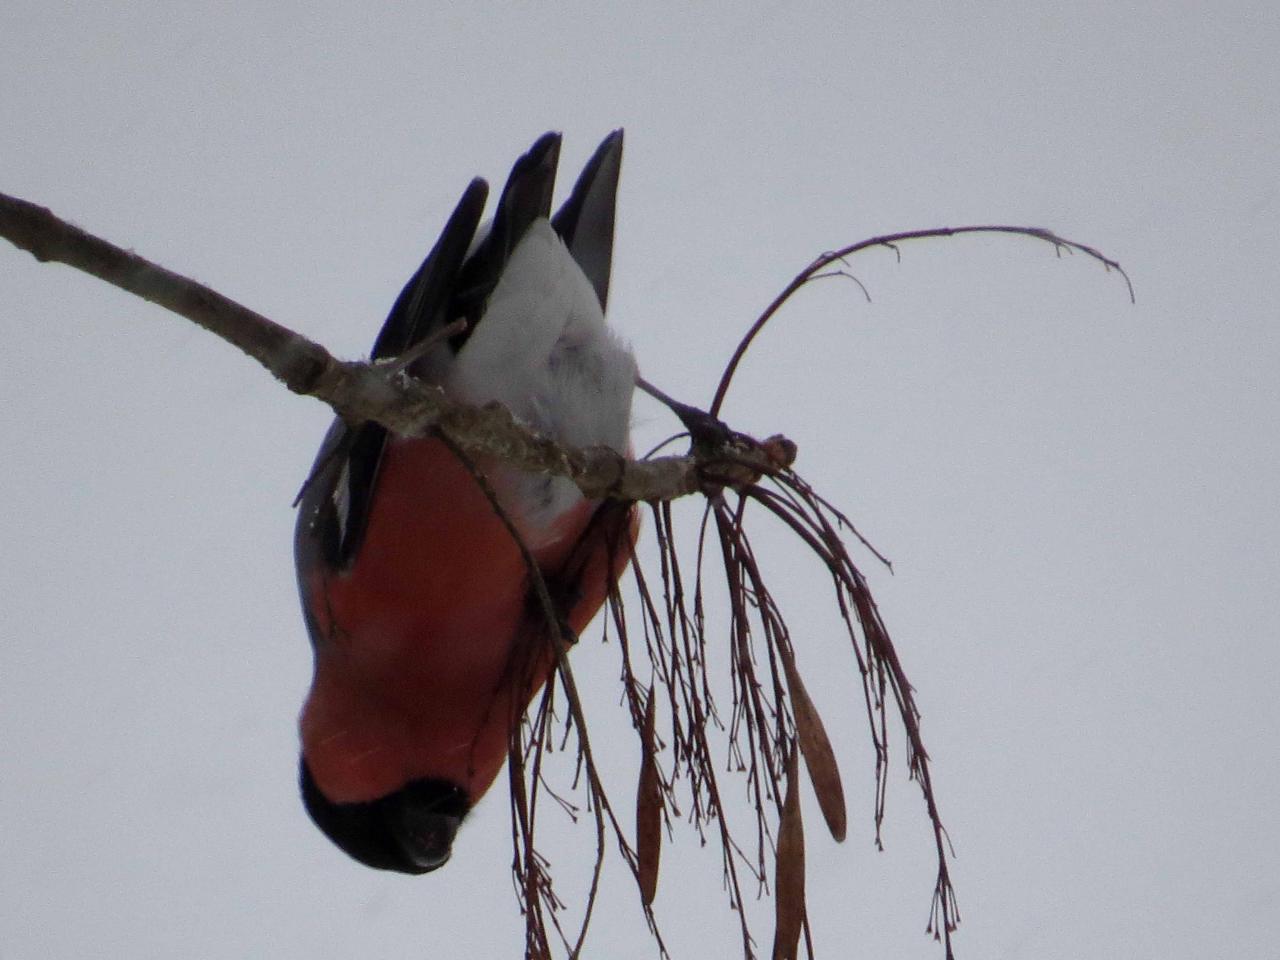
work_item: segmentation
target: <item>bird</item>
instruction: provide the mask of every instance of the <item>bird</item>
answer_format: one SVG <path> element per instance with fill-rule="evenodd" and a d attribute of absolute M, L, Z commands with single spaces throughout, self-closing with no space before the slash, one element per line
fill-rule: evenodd
<path fill-rule="evenodd" d="M 590 622 L 630 559 L 639 526 L 634 504 L 587 500 L 567 479 L 521 472 L 492 458 L 468 457 L 442 436 L 401 437 L 374 422 L 348 423 L 338 418 L 327 432 L 299 500 L 294 546 L 300 598 L 313 653 L 313 677 L 300 717 L 299 787 L 312 821 L 340 850 L 367 867 L 409 874 L 432 872 L 449 860 L 459 827 L 503 767 L 516 723 L 552 670 L 557 656 L 545 606 L 534 599 L 534 581 L 514 528 L 551 595 L 561 635 L 572 639 Z M 592 155 L 562 207 L 550 213 L 562 136 L 545 133 L 515 162 L 487 228 L 481 225 L 489 188 L 481 177 L 470 181 L 429 254 L 397 298 L 372 348 L 372 362 L 402 363 L 406 373 L 468 404 L 503 403 L 522 424 L 565 445 L 604 445 L 626 456 L 637 367 L 632 350 L 606 323 L 623 131 L 611 132 Z"/>

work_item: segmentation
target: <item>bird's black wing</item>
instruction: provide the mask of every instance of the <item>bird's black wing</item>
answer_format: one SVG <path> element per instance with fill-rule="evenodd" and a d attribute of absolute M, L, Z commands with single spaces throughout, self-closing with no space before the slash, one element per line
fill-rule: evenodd
<path fill-rule="evenodd" d="M 451 311 L 453 317 L 465 317 L 472 326 L 482 318 L 489 298 L 495 289 L 512 253 L 529 228 L 537 219 L 549 217 L 561 141 L 560 134 L 552 132 L 543 135 L 515 164 L 504 188 L 490 230 L 468 259 L 459 276 Z M 455 348 L 460 347 L 466 335 L 462 334 L 454 342 Z"/>
<path fill-rule="evenodd" d="M 350 425 L 336 419 L 319 451 L 301 501 L 294 547 L 299 568 L 318 561 L 331 568 L 345 568 L 353 560 L 362 540 L 387 434 L 386 428 L 372 422 Z M 457 279 L 484 209 L 488 186 L 483 180 L 471 181 L 432 250 L 399 295 L 376 340 L 371 356 L 382 359 L 399 355 L 450 321 L 448 310 Z"/>
<path fill-rule="evenodd" d="M 373 359 L 388 359 L 401 355 L 457 318 L 465 318 L 470 326 L 450 341 L 455 352 L 479 319 L 517 244 L 534 221 L 549 214 L 560 144 L 560 134 L 547 133 L 515 164 L 503 191 L 490 231 L 468 257 L 489 189 L 478 177 L 468 186 L 430 254 L 399 295 L 373 346 Z M 300 573 L 318 562 L 331 569 L 345 569 L 356 559 L 366 529 L 388 431 L 376 422 L 351 426 L 337 420 L 326 436 L 301 499 L 295 539 L 295 554 Z"/>
<path fill-rule="evenodd" d="M 606 309 L 610 278 L 615 219 L 616 198 L 623 147 L 623 131 L 619 129 L 612 132 L 599 146 L 584 168 L 570 196 L 553 218 L 553 226 L 596 291 L 602 311 Z"/>

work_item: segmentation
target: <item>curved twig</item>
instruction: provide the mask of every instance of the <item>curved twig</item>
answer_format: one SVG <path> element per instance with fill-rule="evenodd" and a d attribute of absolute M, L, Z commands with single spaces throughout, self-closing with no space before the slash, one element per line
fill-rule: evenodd
<path fill-rule="evenodd" d="M 835 262 L 843 262 L 850 256 L 874 246 L 884 246 L 893 250 L 900 260 L 899 243 L 910 240 L 945 237 L 975 233 L 1000 233 L 1027 236 L 1049 243 L 1057 250 L 1079 251 L 1100 262 L 1108 271 L 1115 270 L 1125 280 L 1131 301 L 1135 300 L 1133 285 L 1128 275 L 1118 262 L 1109 258 L 1093 247 L 1063 238 L 1044 228 L 1009 225 L 970 225 L 959 227 L 942 227 L 899 232 L 872 237 L 833 251 L 822 254 L 800 272 L 766 308 L 743 336 L 725 367 L 708 411 L 712 417 L 718 416 L 728 389 L 740 362 L 756 337 L 773 316 L 791 296 L 810 281 L 835 275 L 824 270 Z M 866 288 L 862 287 L 864 295 L 869 299 Z M 843 271 L 838 274 L 855 278 Z"/>

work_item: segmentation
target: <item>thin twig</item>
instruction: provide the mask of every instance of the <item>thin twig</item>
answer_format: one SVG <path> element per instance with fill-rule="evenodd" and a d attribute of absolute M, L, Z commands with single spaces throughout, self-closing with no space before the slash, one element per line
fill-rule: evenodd
<path fill-rule="evenodd" d="M 571 960 L 580 956 L 597 898 L 605 854 L 606 817 L 611 826 L 623 856 L 639 880 L 639 870 L 636 858 L 615 815 L 598 772 L 588 735 L 587 722 L 570 662 L 569 643 L 564 634 L 564 628 L 541 570 L 507 510 L 503 507 L 487 477 L 460 448 L 444 439 L 445 443 L 473 477 L 520 552 L 529 578 L 531 590 L 542 616 L 552 648 L 556 672 L 564 689 L 571 717 L 577 732 L 579 755 L 587 776 L 589 804 L 593 810 L 596 829 L 597 850 L 581 926 L 576 941 L 568 950 Z M 650 907 L 643 903 L 644 913 L 663 957 L 668 956 Z M 530 816 L 525 850 L 532 850 L 533 824 Z M 519 726 L 515 725 L 512 735 L 514 741 L 518 736 Z"/>
<path fill-rule="evenodd" d="M 1131 302 L 1136 301 L 1132 280 L 1117 261 L 1109 258 L 1093 247 L 1063 238 L 1044 228 L 1009 225 L 971 225 L 959 227 L 942 227 L 900 232 L 872 237 L 821 255 L 801 271 L 766 308 L 743 336 L 725 367 L 708 411 L 712 417 L 718 416 L 730 384 L 741 360 L 758 334 L 786 301 L 798 290 L 812 280 L 833 274 L 823 272 L 834 262 L 843 262 L 854 254 L 875 246 L 887 246 L 900 257 L 899 243 L 910 240 L 947 237 L 973 233 L 1000 233 L 1026 236 L 1049 243 L 1057 250 L 1079 251 L 1098 261 L 1109 271 L 1114 270 L 1125 280 Z M 864 286 L 862 291 L 869 296 Z"/>

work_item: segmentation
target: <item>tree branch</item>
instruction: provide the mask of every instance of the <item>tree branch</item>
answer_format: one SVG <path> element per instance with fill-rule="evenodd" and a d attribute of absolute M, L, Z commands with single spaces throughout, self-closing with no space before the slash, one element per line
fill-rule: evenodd
<path fill-rule="evenodd" d="M 469 456 L 488 455 L 525 470 L 569 477 L 589 499 L 669 500 L 702 490 L 707 479 L 740 470 L 743 456 L 762 473 L 773 468 L 769 455 L 742 449 L 739 435 L 728 464 L 707 448 L 689 456 L 630 461 L 607 447 L 567 448 L 523 426 L 499 403 L 475 407 L 450 400 L 441 389 L 406 376 L 402 364 L 346 361 L 334 357 L 325 348 L 201 284 L 91 234 L 28 201 L 0 194 L 0 235 L 41 261 L 67 264 L 180 315 L 229 342 L 260 363 L 293 392 L 321 400 L 348 422 L 376 421 L 401 436 L 416 436 L 437 429 Z"/>

